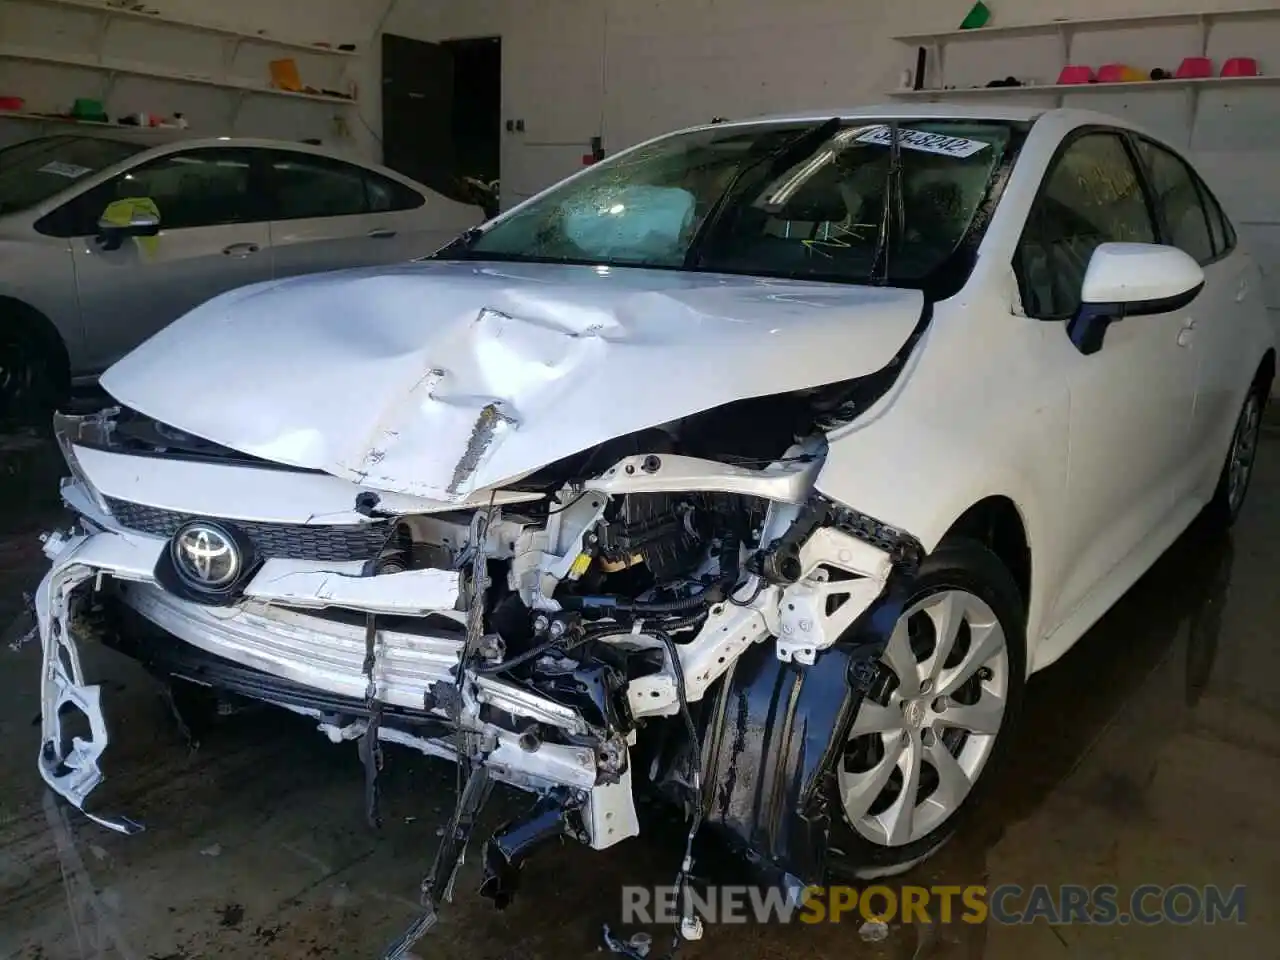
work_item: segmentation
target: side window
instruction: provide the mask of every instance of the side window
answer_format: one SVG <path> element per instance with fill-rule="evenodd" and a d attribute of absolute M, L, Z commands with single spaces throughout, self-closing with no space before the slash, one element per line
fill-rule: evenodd
<path fill-rule="evenodd" d="M 1155 242 L 1155 231 L 1143 187 L 1124 141 L 1113 133 L 1090 133 L 1073 140 L 1054 161 L 1031 208 L 1016 254 L 1016 268 L 1024 309 L 1029 316 L 1048 319 L 1068 317 L 1078 308 L 1084 274 L 1093 251 L 1104 242 Z"/>
<path fill-rule="evenodd" d="M 50 223 L 58 236 L 92 236 L 98 232 L 97 223 L 108 206 L 117 199 L 148 198 L 157 206 L 163 231 L 255 221 L 262 219 L 252 186 L 250 155 L 241 149 L 204 148 L 168 155 L 139 166 L 104 183 L 77 198 L 49 216 Z"/>
<path fill-rule="evenodd" d="M 274 204 L 272 219 L 280 220 L 358 215 L 368 212 L 370 207 L 365 185 L 365 171 L 361 167 L 328 158 L 300 153 L 277 152 L 273 154 L 270 163 L 271 194 Z"/>
<path fill-rule="evenodd" d="M 413 189 L 370 171 L 366 176 L 366 183 L 370 212 L 388 212 L 413 209 L 423 206 L 425 197 Z"/>
<path fill-rule="evenodd" d="M 1139 149 L 1149 173 L 1155 201 L 1169 230 L 1168 242 L 1178 247 L 1202 264 L 1208 263 L 1217 255 L 1210 221 L 1201 198 L 1202 194 L 1195 177 L 1185 162 L 1171 152 L 1148 141 L 1141 140 Z"/>
<path fill-rule="evenodd" d="M 1228 217 L 1203 181 L 1196 177 L 1196 181 L 1208 216 L 1216 255 L 1222 256 L 1232 251 L 1237 243 L 1237 237 Z"/>

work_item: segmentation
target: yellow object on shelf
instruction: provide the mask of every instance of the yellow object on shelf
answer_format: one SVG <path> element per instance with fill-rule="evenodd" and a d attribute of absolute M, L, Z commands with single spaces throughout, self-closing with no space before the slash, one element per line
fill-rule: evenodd
<path fill-rule="evenodd" d="M 269 65 L 272 86 L 284 90 L 295 92 L 303 92 L 303 87 L 296 61 L 291 57 L 278 60 L 271 61 Z"/>

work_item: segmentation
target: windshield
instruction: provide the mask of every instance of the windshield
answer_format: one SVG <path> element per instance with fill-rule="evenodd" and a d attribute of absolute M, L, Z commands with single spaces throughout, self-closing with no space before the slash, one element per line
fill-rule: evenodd
<path fill-rule="evenodd" d="M 142 146 L 121 141 L 92 137 L 56 136 L 26 141 L 0 150 L 0 214 L 26 209 L 51 197 L 85 177 L 123 160 L 142 150 Z"/>
<path fill-rule="evenodd" d="M 667 137 L 605 162 L 439 255 L 452 258 L 540 261 L 690 269 L 810 279 L 921 285 L 952 256 L 969 232 L 1010 149 L 1014 127 L 994 121 L 899 121 L 897 177 L 891 175 L 890 125 L 836 120 L 825 123 L 713 128 Z"/>

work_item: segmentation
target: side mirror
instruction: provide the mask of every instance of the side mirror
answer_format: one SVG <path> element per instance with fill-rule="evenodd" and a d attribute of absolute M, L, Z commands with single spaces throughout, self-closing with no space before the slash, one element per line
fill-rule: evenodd
<path fill-rule="evenodd" d="M 157 215 L 141 210 L 134 210 L 130 215 L 128 222 L 123 224 L 109 220 L 105 217 L 99 219 L 97 226 L 100 232 L 104 235 L 114 233 L 120 236 L 154 236 L 158 234 L 160 229 L 160 220 Z"/>
<path fill-rule="evenodd" d="M 1166 313 L 1185 308 L 1197 297 L 1205 282 L 1202 268 L 1193 258 L 1178 248 L 1157 244 L 1108 242 L 1097 247 L 1090 258 L 1081 289 L 1081 304 L 1077 312 L 1068 322 L 1068 333 L 1073 343 L 1086 355 L 1097 352 L 1102 347 L 1106 331 L 1111 323 L 1130 317 Z"/>
<path fill-rule="evenodd" d="M 120 247 L 124 238 L 131 237 L 153 237 L 159 233 L 161 226 L 159 217 L 153 213 L 135 209 L 130 215 L 129 220 L 124 223 L 115 222 L 105 217 L 99 219 L 97 225 L 100 244 L 106 250 L 114 250 Z"/>

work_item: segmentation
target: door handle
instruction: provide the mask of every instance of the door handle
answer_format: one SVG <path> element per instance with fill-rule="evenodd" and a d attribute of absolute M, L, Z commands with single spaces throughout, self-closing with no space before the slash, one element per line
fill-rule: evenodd
<path fill-rule="evenodd" d="M 260 248 L 258 244 L 249 242 L 242 242 L 229 245 L 222 250 L 223 254 L 229 256 L 237 258 L 244 258 L 258 252 Z"/>
<path fill-rule="evenodd" d="M 1178 335 L 1177 340 L 1177 344 L 1182 347 L 1189 346 L 1192 340 L 1196 322 L 1194 318 L 1188 318 L 1185 322 Z"/>
<path fill-rule="evenodd" d="M 369 230 L 367 236 L 372 239 L 387 239 L 394 238 L 397 233 L 395 230 L 384 228 Z"/>

